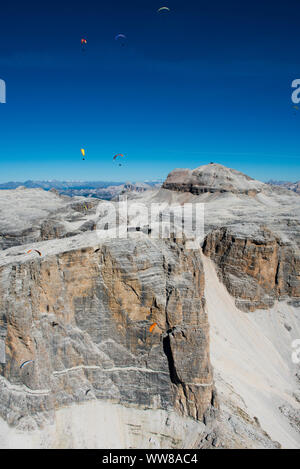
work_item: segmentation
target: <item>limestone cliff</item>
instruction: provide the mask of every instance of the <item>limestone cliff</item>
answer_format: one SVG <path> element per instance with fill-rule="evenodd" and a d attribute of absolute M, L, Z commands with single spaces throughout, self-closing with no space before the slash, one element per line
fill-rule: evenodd
<path fill-rule="evenodd" d="M 53 421 L 55 410 L 92 400 L 107 401 L 147 409 L 176 410 L 180 415 L 208 423 L 216 404 L 209 354 L 209 334 L 207 317 L 205 312 L 203 268 L 199 252 L 187 253 L 183 244 L 173 241 L 165 242 L 151 240 L 144 236 L 137 240 L 113 240 L 102 243 L 96 250 L 94 246 L 96 238 L 89 245 L 71 249 L 72 240 L 44 242 L 44 252 L 53 252 L 40 258 L 21 257 L 15 261 L 2 259 L 0 275 L 0 322 L 2 347 L 0 389 L 0 415 L 10 425 L 27 430 L 33 429 Z M 159 325 L 149 333 L 149 327 L 154 321 Z M 23 368 L 19 366 L 27 360 L 34 360 Z"/>
<path fill-rule="evenodd" d="M 233 169 L 212 163 L 192 170 L 178 169 L 171 172 L 157 196 L 171 201 L 172 204 L 190 202 L 203 204 L 205 223 L 204 229 L 205 235 L 202 241 L 204 254 L 212 258 L 218 267 L 219 277 L 236 300 L 237 306 L 245 311 L 273 307 L 275 300 L 287 300 L 295 305 L 299 305 L 300 287 L 300 211 L 299 196 L 284 188 L 267 185 Z"/>
<path fill-rule="evenodd" d="M 212 164 L 193 170 L 174 171 L 168 178 L 163 188 L 134 194 L 129 203 L 140 202 L 145 204 L 132 221 L 132 229 L 121 226 L 128 239 L 109 239 L 109 231 L 100 239 L 96 226 L 106 231 L 106 207 L 100 210 L 102 202 L 81 198 L 70 198 L 38 190 L 21 190 L 0 192 L 0 351 L 0 447 L 66 448 L 131 447 L 137 448 L 220 447 L 297 447 L 299 436 L 291 425 L 298 413 L 293 366 L 290 362 L 291 341 L 299 336 L 299 277 L 300 215 L 299 196 L 287 190 L 268 186 L 231 169 Z M 191 248 L 184 238 L 154 239 L 148 225 L 147 210 L 152 202 L 163 204 L 159 219 L 169 220 L 171 208 L 189 202 L 205 204 L 204 236 L 194 246 L 203 244 L 204 258 L 199 248 Z M 214 382 L 209 353 L 216 369 Z M 209 319 L 211 327 L 212 346 L 210 351 Z M 118 223 L 123 225 L 127 219 L 119 216 Z M 158 323 L 151 334 L 149 328 L 152 323 Z M 247 315 L 241 311 L 261 310 Z"/>
<path fill-rule="evenodd" d="M 0 190 L 0 249 L 6 249 L 15 246 L 39 241 L 73 236 L 77 234 L 95 229 L 93 220 L 95 213 L 95 207 L 98 205 L 99 201 L 82 197 L 75 197 L 61 196 L 55 191 L 44 191 L 41 189 L 27 189 L 21 188 L 14 190 Z"/>
<path fill-rule="evenodd" d="M 295 305 L 300 304 L 300 262 L 299 249 L 294 245 L 285 243 L 271 232 L 267 227 L 252 227 L 251 231 L 247 225 L 247 232 L 240 230 L 238 225 L 212 231 L 205 239 L 203 247 L 204 254 L 213 259 L 218 267 L 219 275 L 228 290 L 236 299 L 237 307 L 247 311 L 253 311 L 259 308 L 263 309 L 273 306 L 276 299 L 282 300 L 287 299 Z"/>
<path fill-rule="evenodd" d="M 207 192 L 212 193 L 225 193 L 227 192 L 239 194 L 255 195 L 261 191 L 265 185 L 263 183 L 254 180 L 248 176 L 231 168 L 227 168 L 218 164 L 212 163 L 208 165 L 202 166 L 193 170 L 185 169 L 174 169 L 168 176 L 162 187 L 165 189 L 181 192 L 189 192 L 196 195 L 202 194 Z"/>

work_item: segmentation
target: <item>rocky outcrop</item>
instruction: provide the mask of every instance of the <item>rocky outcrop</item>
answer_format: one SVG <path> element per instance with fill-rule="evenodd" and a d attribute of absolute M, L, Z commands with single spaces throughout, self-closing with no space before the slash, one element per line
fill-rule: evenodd
<path fill-rule="evenodd" d="M 0 415 L 9 425 L 28 430 L 33 429 L 53 420 L 55 411 L 66 406 L 96 400 L 147 409 L 175 410 L 179 415 L 208 423 L 217 407 L 209 358 L 209 334 L 207 318 L 204 307 L 204 277 L 200 253 L 185 251 L 184 245 L 174 241 L 153 241 L 142 235 L 138 240 L 111 240 L 103 243 L 96 249 L 92 246 L 74 248 L 72 240 L 44 242 L 44 251 L 53 253 L 35 259 L 23 256 L 16 262 L 2 259 L 0 278 L 0 325 L 1 337 Z M 148 327 L 155 322 L 157 326 L 151 334 Z M 28 360 L 34 360 L 21 369 L 20 364 Z"/>
<path fill-rule="evenodd" d="M 71 198 L 66 196 L 61 196 L 54 190 L 47 192 L 40 189 L 28 189 L 21 187 L 13 191 L 5 190 L 0 191 L 0 249 L 7 249 L 11 247 L 40 241 L 73 236 L 83 232 L 95 229 L 95 225 L 93 219 L 99 201 L 78 197 Z"/>
<path fill-rule="evenodd" d="M 284 181 L 277 181 L 271 180 L 267 183 L 274 186 L 278 186 L 283 187 L 292 191 L 300 195 L 300 181 L 294 182 L 296 183 Z"/>
<path fill-rule="evenodd" d="M 181 192 L 188 192 L 195 195 L 199 195 L 205 193 L 225 193 L 227 192 L 239 194 L 246 194 L 250 196 L 253 196 L 260 192 L 264 188 L 265 184 L 255 180 L 244 174 L 233 169 L 227 168 L 218 164 L 211 163 L 210 165 L 202 166 L 193 170 L 185 169 L 176 169 L 171 172 L 162 186 L 163 189 L 166 189 Z"/>
<path fill-rule="evenodd" d="M 212 258 L 218 267 L 220 278 L 234 297 L 239 308 L 246 311 L 272 307 L 276 300 L 287 300 L 296 305 L 300 304 L 300 262 L 299 258 L 300 238 L 300 226 L 299 219 L 300 213 L 299 196 L 283 187 L 268 185 L 252 179 L 242 173 L 218 164 L 212 163 L 192 170 L 186 169 L 177 169 L 171 172 L 157 195 L 173 204 L 202 203 L 204 208 L 204 230 L 203 248 L 204 254 Z M 173 194 L 169 199 L 166 192 Z"/>
<path fill-rule="evenodd" d="M 212 231 L 205 239 L 203 246 L 203 251 L 205 255 L 213 259 L 218 267 L 219 276 L 231 294 L 235 297 L 237 306 L 242 310 L 251 311 L 260 308 L 268 308 L 274 305 L 275 300 L 287 299 L 294 304 L 300 304 L 300 261 L 299 250 L 293 245 L 285 244 L 266 227 L 257 228 L 247 224 L 247 228 L 236 225 Z"/>
<path fill-rule="evenodd" d="M 56 193 L 22 189 L 0 192 L 1 232 L 0 271 L 0 447 L 98 448 L 103 447 L 187 448 L 262 447 L 297 446 L 297 427 L 289 428 L 298 416 L 289 368 L 291 339 L 298 337 L 299 273 L 300 232 L 298 195 L 284 189 L 271 187 L 221 165 L 212 164 L 193 171 L 172 172 L 162 189 L 141 192 L 129 190 L 128 205 L 136 201 L 144 203 L 145 210 L 135 212 L 126 230 L 126 216 L 117 217 L 123 239 L 113 239 L 109 226 L 115 214 L 96 200 L 60 196 Z M 170 219 L 170 210 L 185 203 L 205 203 L 205 228 L 197 240 L 203 242 L 204 255 L 191 243 L 173 235 L 156 240 L 146 212 L 152 202 L 162 203 L 163 207 L 153 226 Z M 208 318 L 212 329 L 212 356 L 219 396 L 217 400 L 211 368 Z M 235 307 L 233 296 L 239 309 L 247 311 L 279 305 L 285 312 L 259 311 L 247 316 Z M 258 314 L 262 325 L 251 329 L 251 322 Z M 227 288 L 219 282 L 214 265 L 207 257 L 214 260 L 220 278 Z M 182 218 L 173 216 L 174 225 L 182 222 Z M 266 358 L 258 368 L 259 356 Z M 153 332 L 148 329 L 156 322 Z M 282 431 L 272 430 L 283 426 Z"/>

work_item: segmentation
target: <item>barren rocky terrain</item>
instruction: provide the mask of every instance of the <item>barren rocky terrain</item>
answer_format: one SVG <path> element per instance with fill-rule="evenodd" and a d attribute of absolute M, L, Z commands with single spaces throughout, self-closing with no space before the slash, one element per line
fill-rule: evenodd
<path fill-rule="evenodd" d="M 77 197 L 72 198 L 39 189 L 21 189 L 0 191 L 0 400 L 0 447 L 67 448 L 77 447 L 212 448 L 300 448 L 299 417 L 299 365 L 292 363 L 292 341 L 300 337 L 300 265 L 299 256 L 300 234 L 300 196 L 284 188 L 269 186 L 222 165 L 211 164 L 193 170 L 175 170 L 168 176 L 162 188 L 140 191 L 125 188 L 131 215 L 129 229 L 117 203 Z M 178 236 L 179 208 L 188 203 L 203 204 L 205 225 L 192 249 L 187 239 L 194 233 Z M 168 237 L 156 236 L 155 227 L 174 212 L 172 231 Z M 116 238 L 113 233 L 114 206 L 119 213 L 118 224 L 122 237 Z M 157 218 L 149 220 L 148 214 L 154 202 L 162 207 Z M 153 332 L 148 329 L 156 322 Z"/>
<path fill-rule="evenodd" d="M 298 194 L 300 194 L 300 181 L 294 182 L 280 181 L 276 181 L 272 180 L 267 183 L 274 186 L 280 186 L 286 188 L 295 192 Z"/>

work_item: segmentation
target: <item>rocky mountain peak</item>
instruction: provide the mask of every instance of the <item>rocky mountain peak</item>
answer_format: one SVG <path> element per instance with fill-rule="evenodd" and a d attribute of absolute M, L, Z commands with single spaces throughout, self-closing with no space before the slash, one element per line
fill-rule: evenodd
<path fill-rule="evenodd" d="M 216 193 L 221 193 L 226 192 L 246 194 L 250 195 L 255 195 L 263 190 L 265 184 L 259 181 L 255 180 L 244 174 L 236 170 L 214 163 L 198 167 L 193 170 L 187 169 L 176 169 L 171 172 L 164 183 L 162 188 L 176 191 L 185 192 L 189 192 L 197 195 L 205 192 Z"/>

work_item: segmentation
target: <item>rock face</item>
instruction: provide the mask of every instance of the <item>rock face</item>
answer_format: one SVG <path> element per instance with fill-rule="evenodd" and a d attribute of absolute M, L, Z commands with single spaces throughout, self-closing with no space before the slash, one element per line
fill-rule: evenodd
<path fill-rule="evenodd" d="M 13 190 L 0 190 L 0 249 L 5 249 L 15 246 L 39 241 L 72 236 L 82 232 L 89 231 L 94 228 L 92 218 L 99 201 L 78 197 L 71 198 L 66 196 L 59 196 L 56 190 L 47 192 L 40 189 L 27 189 L 20 187 L 19 189 Z"/>
<path fill-rule="evenodd" d="M 2 370 L 0 380 L 0 415 L 8 424 L 29 431 L 52 421 L 56 409 L 93 400 L 105 401 L 142 408 L 176 411 L 179 415 L 206 423 L 213 416 L 216 404 L 209 355 L 209 335 L 207 318 L 204 307 L 204 277 L 200 253 L 186 253 L 183 243 L 153 241 L 142 235 L 139 240 L 112 240 L 102 243 L 96 252 L 93 246 L 75 248 L 72 240 L 44 242 L 44 257 L 35 259 L 22 256 L 17 262 L 1 257 L 0 286 L 0 333 Z M 158 323 L 152 334 L 148 331 L 153 322 Z M 34 360 L 21 369 L 20 364 L 28 360 Z M 53 254 L 47 254 L 48 244 Z"/>
<path fill-rule="evenodd" d="M 182 204 L 187 202 L 203 204 L 205 221 L 203 245 L 204 254 L 214 260 L 218 268 L 219 276 L 235 299 L 238 307 L 245 311 L 253 311 L 258 308 L 272 307 L 275 300 L 287 300 L 295 305 L 299 305 L 300 285 L 300 266 L 299 259 L 300 237 L 300 211 L 299 196 L 282 187 L 273 186 L 256 181 L 241 173 L 217 164 L 211 164 L 191 170 L 175 170 L 170 173 L 161 190 L 157 194 L 156 198 L 169 201 L 173 204 L 177 203 Z"/>
<path fill-rule="evenodd" d="M 230 293 L 235 297 L 237 306 L 245 311 L 254 311 L 255 309 L 272 307 L 277 299 L 282 300 L 287 299 L 294 304 L 300 304 L 300 261 L 299 250 L 294 246 L 285 244 L 266 227 L 258 228 L 252 225 L 252 232 L 247 225 L 247 234 L 237 225 L 212 231 L 205 239 L 203 247 L 204 254 L 213 259 L 218 267 L 220 277 Z"/>
<path fill-rule="evenodd" d="M 199 167 L 193 170 L 185 169 L 176 169 L 169 174 L 162 187 L 165 189 L 183 192 L 189 192 L 196 195 L 202 194 L 207 192 L 212 193 L 224 193 L 229 192 L 239 194 L 255 195 L 260 192 L 265 185 L 252 179 L 248 176 L 233 169 L 227 168 L 221 165 L 212 163 L 212 164 Z"/>
<path fill-rule="evenodd" d="M 291 342 L 299 337 L 299 285 L 300 211 L 299 196 L 284 188 L 269 186 L 228 168 L 213 164 L 193 170 L 174 170 L 168 177 L 162 188 L 151 194 L 142 194 L 137 201 L 147 204 L 158 203 L 162 205 L 162 219 L 167 218 L 168 212 L 187 203 L 204 204 L 204 236 L 199 235 L 199 241 L 203 244 L 205 273 L 205 291 L 206 305 L 211 328 L 211 351 L 220 406 L 218 421 L 219 429 L 213 428 L 209 435 L 201 440 L 200 446 L 205 448 L 209 444 L 218 447 L 273 447 L 298 448 L 300 443 L 294 422 L 299 409 L 295 368 L 291 360 Z M 175 221 L 181 224 L 180 215 Z"/>
<path fill-rule="evenodd" d="M 199 447 L 204 448 L 297 447 L 299 437 L 295 424 L 299 409 L 290 356 L 291 341 L 299 337 L 300 247 L 299 196 L 285 189 L 268 186 L 231 169 L 213 164 L 193 170 L 177 170 L 169 175 L 164 188 L 140 192 L 129 190 L 128 205 L 133 215 L 128 229 L 125 214 L 118 214 L 119 232 L 125 235 L 124 239 L 113 239 L 111 226 L 115 206 L 102 205 L 101 201 L 61 196 L 56 193 L 37 190 L 0 191 L 0 342 L 0 447 L 67 448 L 129 447 L 160 448 Z M 174 208 L 173 226 L 183 221 L 175 209 L 188 202 L 205 204 L 205 228 L 192 249 L 186 238 L 174 235 L 156 239 L 146 213 L 153 202 L 163 206 L 154 222 L 154 227 L 170 219 L 170 213 Z M 216 372 L 214 381 L 210 360 L 209 320 L 212 333 L 211 355 Z M 103 229 L 101 237 L 95 227 Z M 258 310 L 249 315 L 242 312 Z M 148 329 L 156 322 L 153 332 Z"/>
<path fill-rule="evenodd" d="M 300 336 L 300 310 L 284 301 L 278 302 L 271 308 L 260 310 L 247 314 L 236 307 L 234 299 L 218 278 L 214 262 L 204 255 L 203 262 L 205 273 L 205 290 L 206 306 L 209 319 L 211 343 L 210 354 L 213 367 L 215 384 L 218 392 L 220 407 L 220 425 L 222 432 L 221 444 L 228 448 L 244 447 L 249 448 L 274 447 L 282 445 L 283 448 L 300 448 L 300 433 L 292 426 L 300 408 L 295 392 L 299 387 L 299 382 L 294 375 L 300 365 L 294 365 L 291 359 L 291 342 Z M 268 434 L 274 442 L 266 441 Z M 282 408 L 288 408 L 289 412 L 282 412 Z M 264 431 L 259 433 L 259 427 Z"/>
<path fill-rule="evenodd" d="M 278 186 L 280 186 L 290 190 L 298 194 L 300 194 L 300 181 L 298 181 L 294 183 L 293 182 L 277 181 L 272 180 L 268 182 L 268 184 Z"/>

